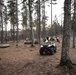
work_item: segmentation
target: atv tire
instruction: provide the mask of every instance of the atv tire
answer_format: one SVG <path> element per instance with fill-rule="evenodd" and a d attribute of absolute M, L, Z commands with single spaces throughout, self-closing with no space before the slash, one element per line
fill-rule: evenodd
<path fill-rule="evenodd" d="M 40 47 L 40 55 L 43 55 L 43 51 L 44 52 L 42 47 L 41 49 Z"/>
<path fill-rule="evenodd" d="M 54 53 L 54 47 L 51 47 L 51 52 L 50 50 L 52 56 Z"/>
<path fill-rule="evenodd" d="M 54 47 L 54 53 L 56 53 L 56 49 L 58 48 Z"/>

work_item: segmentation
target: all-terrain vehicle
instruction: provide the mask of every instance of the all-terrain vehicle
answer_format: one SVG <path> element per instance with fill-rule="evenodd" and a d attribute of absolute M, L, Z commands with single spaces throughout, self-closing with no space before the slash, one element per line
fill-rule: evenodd
<path fill-rule="evenodd" d="M 55 52 L 56 54 L 56 46 L 55 42 L 49 41 L 51 42 L 46 42 L 48 41 L 44 42 L 41 46 L 39 51 L 40 53 L 40 55 L 48 54 L 53 55 Z"/>

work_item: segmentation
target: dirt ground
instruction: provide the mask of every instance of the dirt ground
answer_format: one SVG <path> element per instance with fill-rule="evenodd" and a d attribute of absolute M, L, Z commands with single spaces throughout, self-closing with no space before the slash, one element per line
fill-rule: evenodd
<path fill-rule="evenodd" d="M 56 53 L 53 55 L 47 55 L 41 56 L 39 53 L 39 51 L 40 45 L 35 45 L 35 47 L 30 47 L 30 45 L 27 45 L 22 42 L 24 41 L 20 41 L 19 44 L 18 48 L 16 45 L 16 43 L 10 42 L 10 47 L 6 48 L 0 48 L 0 75 L 76 75 L 76 69 L 71 70 L 73 71 L 66 69 L 68 68 L 64 69 L 65 68 L 61 69 L 63 68 L 57 68 L 58 63 L 59 65 L 61 54 L 61 43 L 57 43 L 56 41 L 57 49 L 57 53 Z M 72 62 L 75 63 L 76 63 L 76 49 L 73 49 L 71 45 L 70 52 L 70 57 Z M 76 68 L 75 65 L 74 67 Z"/>

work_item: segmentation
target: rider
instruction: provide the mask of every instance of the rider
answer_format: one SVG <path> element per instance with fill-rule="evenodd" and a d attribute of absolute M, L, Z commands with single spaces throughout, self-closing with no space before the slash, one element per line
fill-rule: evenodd
<path fill-rule="evenodd" d="M 45 40 L 45 42 L 49 42 L 50 41 L 50 37 L 47 36 Z"/>

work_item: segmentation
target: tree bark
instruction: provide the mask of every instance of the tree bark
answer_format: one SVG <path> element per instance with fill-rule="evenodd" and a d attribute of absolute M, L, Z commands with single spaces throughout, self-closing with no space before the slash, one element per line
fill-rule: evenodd
<path fill-rule="evenodd" d="M 3 45 L 3 33 L 4 35 L 3 28 L 3 14 L 2 10 L 3 8 L 2 4 L 2 0 L 0 0 L 0 10 L 1 22 L 1 26 L 2 30 L 1 31 L 1 42 Z"/>
<path fill-rule="evenodd" d="M 73 31 L 73 48 L 75 48 L 75 31 Z"/>
<path fill-rule="evenodd" d="M 70 28 L 71 16 L 71 0 L 65 0 L 64 5 L 64 20 L 63 33 L 62 46 L 62 51 L 61 56 L 60 65 L 65 65 L 69 67 L 71 67 L 70 63 L 71 64 L 69 53 L 70 47 L 70 30 L 71 26 Z"/>
<path fill-rule="evenodd" d="M 43 28 L 42 35 L 43 39 L 45 39 L 46 32 L 45 31 L 45 0 L 42 0 L 43 5 L 42 6 L 42 24 Z"/>
<path fill-rule="evenodd" d="M 74 23 L 73 28 L 73 48 L 75 48 L 75 37 L 76 25 L 76 0 L 74 0 L 74 18 L 73 21 L 74 21 L 73 25 Z"/>
<path fill-rule="evenodd" d="M 31 38 L 32 44 L 31 45 L 33 48 L 34 44 L 34 35 L 32 22 L 32 9 L 31 11 L 32 6 L 32 2 L 33 1 L 29 0 L 29 17 L 30 21 L 31 33 Z"/>
<path fill-rule="evenodd" d="M 16 46 L 18 46 L 18 38 L 19 40 L 18 33 L 18 0 L 16 0 L 16 21 L 17 29 L 16 34 L 17 42 Z"/>
<path fill-rule="evenodd" d="M 39 27 L 38 32 L 39 34 L 38 39 L 39 45 L 41 41 L 41 39 L 40 41 L 41 35 L 41 30 L 40 19 L 41 16 L 40 11 L 40 0 L 38 0 L 38 23 Z"/>

